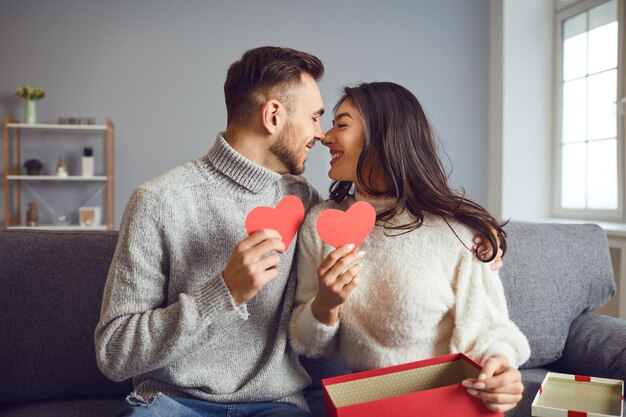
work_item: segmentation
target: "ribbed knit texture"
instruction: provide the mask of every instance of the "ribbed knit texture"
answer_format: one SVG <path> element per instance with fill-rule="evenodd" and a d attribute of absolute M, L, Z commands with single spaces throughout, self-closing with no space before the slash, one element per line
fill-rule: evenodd
<path fill-rule="evenodd" d="M 410 362 L 461 351 L 481 364 L 489 357 L 498 353 L 506 356 L 512 366 L 518 366 L 529 358 L 530 350 L 528 342 L 513 322 L 509 320 L 504 292 L 497 272 L 492 271 L 490 265 L 480 262 L 470 250 L 474 233 L 470 228 L 454 220 L 449 220 L 454 233 L 441 217 L 426 214 L 423 226 L 406 234 L 390 237 L 384 235 L 400 233 L 377 225 L 359 249 L 365 251 L 358 285 L 340 309 L 338 322 L 333 326 L 325 326 L 315 319 L 311 311 L 311 303 L 318 290 L 317 267 L 334 249 L 319 239 L 315 226 L 319 213 L 326 208 L 338 208 L 335 203 L 325 202 L 311 209 L 300 230 L 298 260 L 298 281 L 295 306 L 290 325 L 291 344 L 296 352 L 310 356 L 322 356 L 338 350 L 346 363 L 353 370 L 371 369 Z M 393 204 L 393 199 L 373 199 L 357 194 L 355 199 L 369 201 L 379 212 Z M 390 219 L 393 225 L 405 224 L 412 221 L 407 212 Z M 350 196 L 338 206 L 344 211 L 356 200 Z"/>
<path fill-rule="evenodd" d="M 287 343 L 288 324 L 295 290 L 295 266 L 291 270 L 296 240 L 281 257 L 278 277 L 269 283 L 249 302 L 236 307 L 221 275 L 235 245 L 247 236 L 244 226 L 246 215 L 257 206 L 274 206 L 287 194 L 299 196 L 307 209 L 320 200 L 317 193 L 302 177 L 279 174 L 251 162 L 237 152 L 219 135 L 215 144 L 205 157 L 182 165 L 140 186 L 131 197 L 124 214 L 118 242 L 105 287 L 100 321 L 95 332 L 96 354 L 99 367 L 106 376 L 117 381 L 134 377 L 135 395 L 148 400 L 160 392 L 173 396 L 192 397 L 220 403 L 282 401 L 307 409 L 301 390 L 311 381 Z"/>

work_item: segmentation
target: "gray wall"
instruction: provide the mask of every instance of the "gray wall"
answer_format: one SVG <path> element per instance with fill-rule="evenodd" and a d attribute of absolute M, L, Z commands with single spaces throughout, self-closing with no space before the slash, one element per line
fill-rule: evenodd
<path fill-rule="evenodd" d="M 38 121 L 53 122 L 60 116 L 96 116 L 98 124 L 110 117 L 116 125 L 116 220 L 118 224 L 131 191 L 143 182 L 172 167 L 204 154 L 214 141 L 215 133 L 226 126 L 222 87 L 227 67 L 249 48 L 268 44 L 292 47 L 314 53 L 324 61 L 327 72 L 320 85 L 327 109 L 331 109 L 342 85 L 363 81 L 386 80 L 400 83 L 413 91 L 423 104 L 454 166 L 451 181 L 455 187 L 463 186 L 469 196 L 484 205 L 487 194 L 487 120 L 489 37 L 489 0 L 315 1 L 169 1 L 159 0 L 111 1 L 79 0 L 0 0 L 0 114 L 23 118 L 23 102 L 12 96 L 17 86 L 23 83 L 45 87 L 48 96 L 38 103 Z M 82 143 L 64 141 L 59 148 L 33 140 L 23 150 L 23 160 L 45 148 L 44 161 L 52 171 L 59 153 L 66 155 L 71 168 L 77 167 Z M 323 194 L 327 193 L 328 152 L 318 144 L 310 154 L 306 175 Z M 50 186 L 43 192 L 59 213 L 71 213 L 72 206 L 83 205 L 87 196 L 75 190 L 66 195 Z M 330 116 L 323 116 L 323 126 L 329 127 Z"/>

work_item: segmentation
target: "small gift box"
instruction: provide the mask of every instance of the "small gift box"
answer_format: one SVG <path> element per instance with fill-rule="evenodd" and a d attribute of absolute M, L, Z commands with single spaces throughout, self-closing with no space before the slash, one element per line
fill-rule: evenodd
<path fill-rule="evenodd" d="M 423 416 L 452 417 L 503 416 L 503 414 L 490 411 L 479 398 L 470 396 L 461 384 L 464 379 L 478 377 L 481 367 L 466 356 L 458 353 L 400 365 L 330 378 L 322 380 L 327 413 L 327 417 L 414 417 Z"/>
<path fill-rule="evenodd" d="M 623 413 L 624 385 L 623 381 L 618 380 L 548 372 L 543 381 L 532 403 L 532 416 L 541 417 L 621 417 Z"/>

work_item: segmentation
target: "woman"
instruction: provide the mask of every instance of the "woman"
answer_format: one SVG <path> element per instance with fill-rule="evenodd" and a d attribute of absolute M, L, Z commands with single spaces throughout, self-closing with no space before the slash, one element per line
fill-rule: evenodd
<path fill-rule="evenodd" d="M 290 324 L 291 343 L 297 353 L 315 357 L 338 350 L 349 367 L 354 370 L 379 368 L 461 351 L 483 366 L 479 378 L 462 381 L 469 394 L 481 398 L 492 411 L 503 412 L 513 408 L 521 398 L 523 387 L 517 366 L 529 359 L 530 349 L 526 338 L 509 319 L 503 289 L 497 273 L 486 263 L 495 259 L 495 252 L 484 263 L 477 259 L 470 248 L 473 235 L 477 232 L 486 237 L 494 248 L 499 245 L 506 252 L 505 234 L 500 224 L 479 205 L 455 194 L 449 186 L 427 118 L 415 96 L 403 87 L 392 83 L 365 83 L 353 88 L 347 87 L 335 109 L 333 125 L 321 142 L 331 151 L 330 177 L 335 181 L 331 187 L 330 200 L 310 210 L 299 233 L 298 282 L 295 305 Z M 377 224 L 358 250 L 350 244 L 335 250 L 320 240 L 315 225 L 320 212 L 328 208 L 346 209 L 356 201 L 367 200 L 377 210 Z"/>

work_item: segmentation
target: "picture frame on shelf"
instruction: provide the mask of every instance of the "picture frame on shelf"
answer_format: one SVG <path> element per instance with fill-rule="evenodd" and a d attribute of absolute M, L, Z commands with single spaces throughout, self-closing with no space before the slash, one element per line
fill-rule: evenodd
<path fill-rule="evenodd" d="M 79 207 L 79 223 L 81 227 L 88 227 L 99 226 L 101 223 L 101 211 L 100 207 Z"/>

